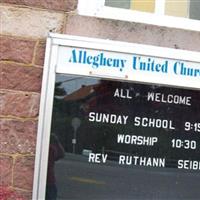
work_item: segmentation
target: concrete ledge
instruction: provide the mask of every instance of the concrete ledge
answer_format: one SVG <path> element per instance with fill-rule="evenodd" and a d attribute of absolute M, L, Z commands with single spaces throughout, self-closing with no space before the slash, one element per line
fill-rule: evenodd
<path fill-rule="evenodd" d="M 21 8 L 9 6 L 0 6 L 1 30 L 1 34 L 8 35 L 25 37 L 42 38 L 47 37 L 47 35 L 49 31 L 53 31 L 59 33 L 61 33 L 63 29 L 64 19 L 65 14 L 63 13 L 50 12 L 45 10 L 38 10 L 40 9 L 35 10 L 30 8 Z"/>
<path fill-rule="evenodd" d="M 2 3 L 5 3 L 17 5 L 23 5 L 28 6 L 41 8 L 46 9 L 48 9 L 60 11 L 65 11 L 67 12 L 75 10 L 77 8 L 77 4 L 78 0 L 57 0 L 59 1 L 53 0 L 1 0 Z"/>
<path fill-rule="evenodd" d="M 67 19 L 66 27 L 64 32 L 67 34 L 74 35 L 106 39 L 122 41 L 134 43 L 138 43 L 157 46 L 173 48 L 189 50 L 196 51 L 200 51 L 200 32 L 190 31 L 186 31 L 178 29 L 169 28 L 151 25 L 136 23 L 121 21 L 97 18 L 93 17 L 89 17 L 74 15 L 70 15 Z"/>

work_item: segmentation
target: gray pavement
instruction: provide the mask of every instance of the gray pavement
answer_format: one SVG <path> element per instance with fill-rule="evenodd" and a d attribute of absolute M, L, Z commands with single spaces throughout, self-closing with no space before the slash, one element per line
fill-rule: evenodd
<path fill-rule="evenodd" d="M 134 166 L 129 167 L 125 166 L 119 166 L 117 162 L 113 161 L 107 161 L 106 164 L 96 164 L 88 163 L 87 157 L 79 155 L 66 154 L 65 158 L 57 162 L 56 167 L 56 172 L 58 192 L 58 200 L 152 200 L 200 200 L 200 173 L 189 172 L 185 170 L 161 168 L 149 168 Z"/>

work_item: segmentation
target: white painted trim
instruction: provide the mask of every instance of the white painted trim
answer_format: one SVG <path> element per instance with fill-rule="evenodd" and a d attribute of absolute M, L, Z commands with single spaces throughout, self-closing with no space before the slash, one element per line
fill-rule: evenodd
<path fill-rule="evenodd" d="M 85 12 L 85 15 L 94 15 L 101 11 L 103 9 L 105 2 L 105 0 L 79 0 L 78 5 L 78 11 L 82 13 L 83 15 Z M 83 10 L 83 14 L 82 12 Z"/>
<path fill-rule="evenodd" d="M 167 27 L 172 28 L 176 28 L 186 30 L 196 31 L 200 31 L 200 20 L 195 20 L 186 18 L 161 15 L 160 13 L 156 14 L 149 13 L 136 11 L 127 9 L 115 8 L 113 7 L 103 6 L 104 0 L 83 0 L 79 0 L 78 7 L 78 13 L 79 15 L 96 17 L 108 19 L 118 20 L 132 22 L 141 23 L 159 26 Z M 92 6 L 89 6 L 89 1 L 93 1 Z M 96 6 L 94 5 L 96 1 L 98 1 L 98 3 Z"/>
<path fill-rule="evenodd" d="M 128 56 L 135 55 L 142 56 L 153 57 L 157 59 L 166 59 L 173 60 L 178 62 L 180 61 L 189 62 L 192 66 L 197 65 L 195 66 L 199 67 L 200 61 L 200 52 L 189 51 L 176 49 L 166 48 L 147 45 L 128 43 L 116 41 L 98 39 L 82 37 L 78 36 L 74 36 L 55 34 L 50 34 L 53 38 L 53 44 L 61 46 L 66 47 L 66 52 L 68 47 L 73 48 L 73 47 L 79 49 L 81 48 L 89 51 L 94 50 L 101 52 L 102 51 L 119 54 L 117 56 Z M 167 85 L 172 87 L 195 88 L 200 88 L 200 84 L 198 78 L 193 79 L 179 78 L 179 82 L 176 83 L 174 76 L 166 80 L 162 79 L 155 80 L 154 78 L 150 79 L 150 76 L 144 78 L 142 75 L 138 80 L 138 77 L 130 75 L 128 79 L 126 77 L 126 80 L 142 82 L 142 80 L 147 83 L 154 84 L 160 84 Z M 67 61 L 63 63 L 59 63 L 56 69 L 57 73 L 63 73 L 76 74 L 90 76 L 91 73 L 85 69 L 81 68 L 75 67 L 69 63 L 66 65 Z M 99 73 L 99 77 L 107 77 L 111 75 L 105 71 Z M 121 73 L 114 76 L 113 77 L 120 79 L 124 79 L 126 74 Z M 92 73 L 94 77 L 98 73 Z M 64 53 L 62 56 L 69 56 Z M 175 79 L 178 80 L 178 77 Z"/>
<path fill-rule="evenodd" d="M 44 112 L 45 114 L 43 120 L 43 129 L 41 130 L 41 134 L 43 135 L 41 143 L 43 147 L 47 147 L 41 149 L 41 160 L 42 162 L 40 166 L 40 174 L 39 182 L 38 199 L 44 199 L 45 195 L 46 183 L 47 172 L 48 158 L 49 145 L 50 139 L 51 121 L 52 117 L 53 101 L 55 82 L 55 76 L 56 76 L 55 72 L 56 62 L 57 58 L 56 58 L 58 46 L 56 46 L 52 45 L 51 50 L 52 52 L 50 60 L 49 68 L 48 81 L 46 86 L 42 86 L 47 88 L 46 93 L 46 100 L 42 106 L 44 106 Z"/>
<path fill-rule="evenodd" d="M 155 0 L 155 14 L 158 15 L 164 15 L 165 13 L 165 4 L 166 0 Z"/>
<path fill-rule="evenodd" d="M 45 62 L 43 79 L 42 86 L 39 117 L 37 137 L 36 155 L 35 166 L 34 176 L 33 191 L 32 200 L 41 200 L 45 199 L 46 180 L 47 174 L 48 156 L 50 136 L 51 124 L 52 113 L 53 105 L 53 101 L 55 82 L 55 78 L 56 74 L 55 72 L 56 64 L 57 56 L 56 58 L 57 53 L 58 45 L 53 45 L 52 42 L 52 38 L 48 38 L 47 40 L 47 44 L 45 56 Z"/>
<path fill-rule="evenodd" d="M 47 88 L 43 86 L 46 86 L 48 82 L 49 67 L 50 59 L 51 52 L 52 40 L 51 38 L 47 38 L 46 47 L 45 58 L 43 74 L 42 86 L 40 102 L 39 118 L 38 125 L 37 137 L 36 148 L 35 159 L 34 176 L 33 187 L 32 200 L 34 200 L 38 199 L 38 193 L 40 185 L 39 182 L 41 181 L 39 181 L 41 177 L 40 169 L 41 165 L 41 152 L 42 146 L 43 132 L 43 128 L 45 111 L 44 107 L 46 100 L 47 96 L 46 94 Z"/>
<path fill-rule="evenodd" d="M 163 58 L 176 59 L 187 61 L 198 62 L 200 62 L 200 52 L 191 51 L 185 50 L 175 49 L 163 47 L 158 47 L 156 46 L 139 44 L 124 42 L 117 41 L 107 40 L 92 38 L 67 35 L 66 35 L 51 33 L 50 35 L 53 39 L 53 44 L 58 45 L 64 45 L 68 46 L 81 47 L 85 48 L 85 47 L 98 50 L 105 50 L 114 52 L 118 52 L 132 54 L 132 53 L 137 54 L 152 56 Z"/>

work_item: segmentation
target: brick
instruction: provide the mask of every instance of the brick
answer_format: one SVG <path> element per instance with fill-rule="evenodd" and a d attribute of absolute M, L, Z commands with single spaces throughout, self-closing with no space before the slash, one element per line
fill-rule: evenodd
<path fill-rule="evenodd" d="M 0 6 L 1 20 L 1 33 L 5 35 L 19 36 L 24 37 L 45 38 L 47 37 L 49 32 L 52 31 L 58 33 L 62 33 L 63 29 L 63 25 L 64 21 L 65 13 L 55 12 L 51 12 L 47 10 L 40 10 L 36 9 L 36 10 L 29 8 L 23 8 L 8 6 Z"/>
<path fill-rule="evenodd" d="M 14 190 L 17 195 L 18 199 L 21 200 L 32 200 L 32 191 L 26 192 L 28 191 L 18 190 L 16 189 Z M 9 199 L 12 200 L 14 199 Z"/>
<path fill-rule="evenodd" d="M 25 121 L 11 120 L 1 119 L 0 122 L 0 153 L 17 154 L 15 153 L 26 154 L 34 154 L 35 152 L 36 141 L 37 129 L 37 121 L 33 121 L 31 120 Z"/>
<path fill-rule="evenodd" d="M 173 48 L 178 48 L 186 50 L 196 51 L 200 51 L 200 32 L 163 27 L 138 23 L 106 19 L 76 15 L 69 15 L 67 19 L 66 29 L 65 27 L 64 33 L 72 35 L 76 35 L 88 37 L 107 39 L 127 42 L 144 44 L 158 46 Z"/>
<path fill-rule="evenodd" d="M 0 185 L 3 186 L 11 186 L 12 182 L 12 171 L 13 161 L 12 157 L 8 156 L 6 156 L 0 155 Z"/>
<path fill-rule="evenodd" d="M 77 4 L 78 0 L 61 0 L 57 1 L 53 0 L 2 0 L 3 3 L 7 3 L 19 5 L 24 5 L 28 6 L 37 7 L 45 9 L 49 9 L 61 11 L 66 11 L 66 12 L 75 10 L 77 8 Z"/>
<path fill-rule="evenodd" d="M 39 68 L 35 67 L 30 67 L 22 66 L 17 64 L 9 63 L 3 62 L 5 63 L 0 63 L 0 70 L 1 74 L 0 85 L 0 89 L 8 89 L 25 91 L 38 92 L 40 92 L 41 89 L 42 75 L 43 70 Z"/>
<path fill-rule="evenodd" d="M 32 190 L 33 182 L 34 164 L 34 157 L 32 156 L 21 156 L 16 158 L 13 173 L 13 186 L 18 188 L 28 190 Z"/>
<path fill-rule="evenodd" d="M 34 64 L 36 65 L 43 66 L 44 65 L 45 51 L 45 47 L 46 43 L 44 42 L 39 42 L 39 44 L 37 46 L 36 51 L 35 60 Z"/>
<path fill-rule="evenodd" d="M 39 108 L 39 100 L 40 96 L 39 94 L 31 93 L 10 92 L 7 91 L 0 91 L 0 105 L 1 109 L 0 111 L 0 115 L 7 116 L 23 117 L 26 118 L 36 117 L 38 116 Z"/>
<path fill-rule="evenodd" d="M 13 187 L 5 186 L 0 186 L 0 200 L 31 200 L 31 192 L 26 192 L 22 190 L 14 189 Z"/>
<path fill-rule="evenodd" d="M 0 36 L 0 60 L 8 60 L 23 63 L 31 63 L 33 58 L 34 47 L 36 43 L 37 42 L 33 41 L 21 39 L 14 38 L 6 36 L 2 36 L 1 38 Z"/>

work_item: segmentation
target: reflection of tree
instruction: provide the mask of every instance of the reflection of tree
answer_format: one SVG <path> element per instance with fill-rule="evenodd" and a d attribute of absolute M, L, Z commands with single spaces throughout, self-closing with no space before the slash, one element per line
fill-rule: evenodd
<path fill-rule="evenodd" d="M 66 92 L 64 88 L 62 87 L 61 86 L 62 82 L 56 82 L 55 85 L 55 91 L 54 95 L 57 96 L 62 96 L 66 95 Z"/>
<path fill-rule="evenodd" d="M 64 113 L 62 111 L 64 103 L 62 97 L 66 95 L 66 93 L 65 89 L 61 86 L 62 82 L 56 82 L 55 85 L 54 98 L 54 102 L 52 118 L 52 123 L 51 132 L 54 132 L 59 138 L 59 139 L 64 147 L 65 147 L 65 139 L 64 132 L 63 132 L 65 129 L 65 125 L 64 121 L 65 121 Z"/>

